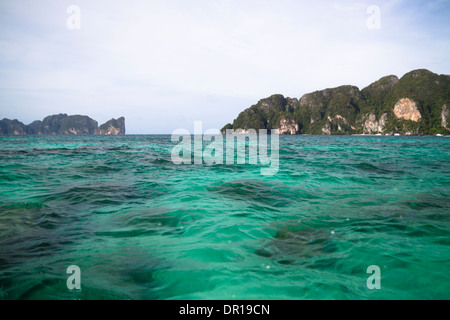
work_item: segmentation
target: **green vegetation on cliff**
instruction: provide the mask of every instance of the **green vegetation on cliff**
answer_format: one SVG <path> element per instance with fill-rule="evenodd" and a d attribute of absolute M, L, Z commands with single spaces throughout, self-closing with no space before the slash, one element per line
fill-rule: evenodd
<path fill-rule="evenodd" d="M 59 134 L 69 134 L 73 133 L 80 134 L 94 134 L 95 130 L 96 130 L 98 126 L 98 122 L 86 116 L 78 115 L 73 116 L 69 116 L 62 119 L 59 130 L 56 132 Z"/>
<path fill-rule="evenodd" d="M 26 126 L 22 123 L 15 119 L 13 120 L 8 119 L 4 118 L 6 119 L 0 120 L 0 133 L 1 135 L 8 134 L 22 135 L 27 134 L 27 130 Z"/>
<path fill-rule="evenodd" d="M 319 134 L 339 134 L 374 133 L 391 134 L 395 133 L 408 134 L 450 134 L 450 75 L 438 75 L 424 69 L 410 71 L 400 79 L 392 75 L 384 77 L 361 90 L 354 86 L 346 85 L 334 88 L 317 91 L 303 95 L 300 99 L 290 98 L 277 94 L 261 100 L 256 104 L 241 112 L 232 124 L 228 124 L 221 130 L 232 129 L 280 129 L 280 133 Z"/>
<path fill-rule="evenodd" d="M 57 115 L 48 116 L 41 121 L 39 120 L 35 121 L 28 125 L 25 125 L 17 120 L 12 120 L 6 119 L 0 120 L 0 135 L 14 135 L 37 134 L 125 134 L 125 118 L 122 117 L 117 120 L 113 119 L 98 128 L 98 122 L 86 116 L 78 115 L 57 114 Z M 109 130 L 103 131 L 100 129 L 105 127 Z"/>

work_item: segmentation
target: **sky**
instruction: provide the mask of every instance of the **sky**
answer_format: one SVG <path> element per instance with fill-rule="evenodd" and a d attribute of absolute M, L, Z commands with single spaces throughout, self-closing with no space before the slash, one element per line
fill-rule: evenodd
<path fill-rule="evenodd" d="M 346 84 L 356 85 L 361 89 L 384 76 L 393 74 L 399 77 L 412 70 L 424 68 L 439 74 L 450 74 L 450 0 L 412 1 L 377 1 L 223 0 L 29 0 L 0 0 L 0 118 L 18 119 L 26 124 L 49 115 L 61 113 L 88 115 L 101 124 L 112 118 L 125 117 L 127 134 L 169 134 L 182 127 L 193 132 L 194 121 L 203 121 L 203 129 L 219 129 L 237 117 L 240 112 L 273 93 L 299 99 L 305 93 Z"/>

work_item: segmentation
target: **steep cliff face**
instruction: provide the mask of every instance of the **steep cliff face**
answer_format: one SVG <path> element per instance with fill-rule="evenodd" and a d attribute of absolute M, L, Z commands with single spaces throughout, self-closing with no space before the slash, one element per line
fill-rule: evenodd
<path fill-rule="evenodd" d="M 401 118 L 405 120 L 410 120 L 416 122 L 418 122 L 422 117 L 417 107 L 415 102 L 407 98 L 401 98 L 395 105 L 393 111 L 395 115 L 397 118 Z"/>
<path fill-rule="evenodd" d="M 376 115 L 372 113 L 371 113 L 366 121 L 365 120 L 364 126 L 363 133 L 368 134 L 378 133 L 382 133 L 385 131 L 385 127 L 387 119 L 387 114 L 385 113 L 381 116 L 379 120 L 376 119 Z"/>
<path fill-rule="evenodd" d="M 97 122 L 87 116 L 77 115 L 68 116 L 67 114 L 59 114 L 57 115 L 48 116 L 41 121 L 34 121 L 28 126 L 16 120 L 12 120 L 4 119 L 0 121 L 0 134 L 7 135 L 36 134 L 47 134 L 51 135 L 58 134 L 73 134 L 77 135 L 94 134 L 125 134 L 125 119 L 122 117 L 117 120 L 113 119 L 102 125 L 101 130 L 100 129 Z"/>
<path fill-rule="evenodd" d="M 280 134 L 297 134 L 299 131 L 299 124 L 294 121 L 296 120 L 283 118 L 283 119 L 280 120 L 279 131 Z"/>
<path fill-rule="evenodd" d="M 332 134 L 331 133 L 331 126 L 329 122 L 324 123 L 326 124 L 321 129 L 323 133 L 323 134 L 328 135 Z"/>
<path fill-rule="evenodd" d="M 117 119 L 112 119 L 107 122 L 99 127 L 96 131 L 96 134 L 105 135 L 121 135 L 125 134 L 125 117 L 121 117 L 116 120 Z"/>
<path fill-rule="evenodd" d="M 307 93 L 298 100 L 294 98 L 285 98 L 279 94 L 261 100 L 255 105 L 241 112 L 232 124 L 225 126 L 230 129 L 280 129 L 282 133 L 319 134 L 358 134 L 362 133 L 373 134 L 378 133 L 425 134 L 448 133 L 450 120 L 448 116 L 449 112 L 447 107 L 450 103 L 450 75 L 438 75 L 424 69 L 419 69 L 407 73 L 400 79 L 393 75 L 384 77 L 366 87 L 360 91 L 357 87 L 348 85 Z M 292 124 L 297 124 L 298 128 Z"/>
<path fill-rule="evenodd" d="M 444 103 L 443 109 L 442 107 L 441 118 L 441 126 L 450 131 L 450 126 L 449 128 L 450 120 L 450 111 Z"/>

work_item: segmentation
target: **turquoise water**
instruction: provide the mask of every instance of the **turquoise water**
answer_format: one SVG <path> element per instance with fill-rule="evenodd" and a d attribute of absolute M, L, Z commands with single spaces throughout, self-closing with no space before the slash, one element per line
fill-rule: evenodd
<path fill-rule="evenodd" d="M 0 138 L 0 299 L 450 299 L 450 139 L 445 137 L 280 136 L 280 161 L 278 174 L 264 177 L 256 165 L 173 165 L 170 154 L 174 145 L 168 136 L 128 136 L 13 136 Z M 81 290 L 68 290 L 66 268 L 75 264 L 81 268 Z M 369 290 L 366 285 L 369 265 L 378 265 L 381 273 L 381 289 Z"/>

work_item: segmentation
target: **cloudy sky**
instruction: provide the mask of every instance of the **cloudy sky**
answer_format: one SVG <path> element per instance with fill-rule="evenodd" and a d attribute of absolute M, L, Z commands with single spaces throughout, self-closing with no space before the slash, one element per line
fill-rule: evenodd
<path fill-rule="evenodd" d="M 102 123 L 113 117 L 126 116 L 127 133 L 169 133 L 178 128 L 192 129 L 194 120 L 202 120 L 204 129 L 220 128 L 258 100 L 276 93 L 298 98 L 311 91 L 348 84 L 362 88 L 385 75 L 394 74 L 400 77 L 412 69 L 425 68 L 440 74 L 450 74 L 450 0 L 422 1 L 371 1 L 229 0 L 29 0 L 0 0 L 0 118 L 18 119 L 27 124 L 51 114 L 63 113 L 88 115 Z M 68 9 L 73 4 L 79 9 L 79 25 L 74 11 Z M 379 8 L 379 17 L 373 8 Z"/>

